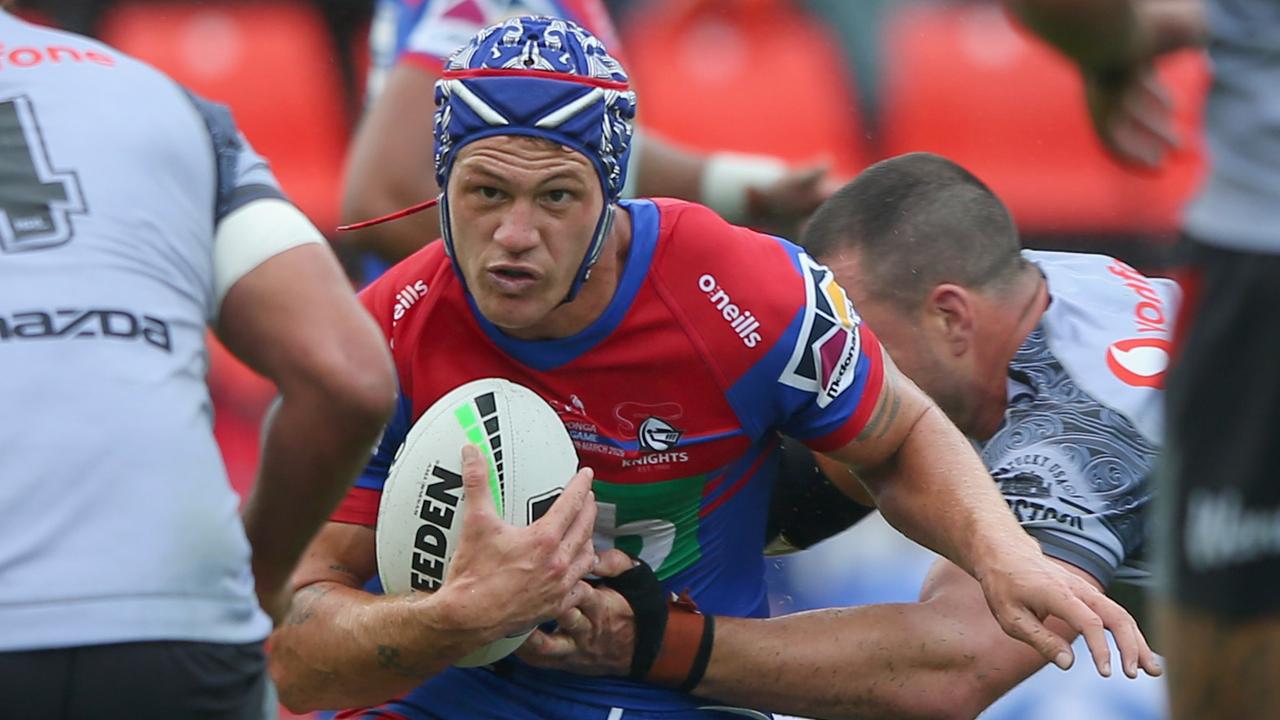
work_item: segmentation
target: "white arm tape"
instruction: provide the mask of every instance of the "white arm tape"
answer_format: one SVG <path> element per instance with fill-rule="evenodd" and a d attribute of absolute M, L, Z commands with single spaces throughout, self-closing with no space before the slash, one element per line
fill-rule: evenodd
<path fill-rule="evenodd" d="M 303 213 L 290 203 L 279 198 L 265 198 L 252 201 L 228 214 L 219 224 L 215 232 L 213 248 L 215 307 L 220 306 L 228 290 L 241 278 L 270 258 L 284 251 L 309 243 L 325 243 L 324 237 Z"/>
<path fill-rule="evenodd" d="M 766 186 L 785 176 L 789 170 L 787 164 L 775 157 L 724 152 L 717 152 L 708 157 L 700 182 L 700 194 L 702 203 L 730 222 L 741 223 L 749 219 L 748 189 Z"/>

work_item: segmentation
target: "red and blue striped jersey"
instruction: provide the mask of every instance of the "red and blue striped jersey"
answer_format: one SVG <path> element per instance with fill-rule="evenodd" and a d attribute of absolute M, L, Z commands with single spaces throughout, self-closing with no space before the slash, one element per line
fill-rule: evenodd
<path fill-rule="evenodd" d="M 334 520 L 373 525 L 379 494 L 395 452 L 414 421 L 450 389 L 481 377 L 501 376 L 533 389 L 556 409 L 574 441 L 581 461 L 596 470 L 597 547 L 617 547 L 648 561 L 669 589 L 688 592 L 707 613 L 759 617 L 767 612 L 762 553 L 767 507 L 776 471 L 779 434 L 797 438 L 819 451 L 845 446 L 864 427 L 879 396 L 883 371 L 881 350 L 828 270 L 788 241 L 730 225 L 702 206 L 673 200 L 623 201 L 634 231 L 616 294 L 599 319 L 575 336 L 531 342 L 508 337 L 478 314 L 437 241 L 394 267 L 362 292 L 362 299 L 389 338 L 402 391 L 398 410 L 373 458 Z M 635 684 L 533 671 L 577 692 L 598 693 L 603 685 L 642 687 Z"/>

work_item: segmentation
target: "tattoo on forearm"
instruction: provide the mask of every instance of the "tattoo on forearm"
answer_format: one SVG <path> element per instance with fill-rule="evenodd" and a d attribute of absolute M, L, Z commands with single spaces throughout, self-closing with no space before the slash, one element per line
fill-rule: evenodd
<path fill-rule="evenodd" d="M 885 395 L 881 400 L 872 418 L 856 437 L 854 441 L 863 441 L 874 438 L 878 439 L 883 437 L 893 425 L 900 409 L 901 399 L 894 384 L 890 383 L 885 391 Z"/>
<path fill-rule="evenodd" d="M 297 626 L 305 624 L 314 616 L 316 602 L 333 590 L 332 586 L 324 584 L 306 586 L 295 593 L 292 605 L 284 623 L 289 626 Z"/>
<path fill-rule="evenodd" d="M 377 649 L 377 661 L 380 668 L 390 671 L 403 677 L 416 678 L 422 675 L 401 661 L 401 651 L 399 647 L 382 644 L 378 644 Z"/>

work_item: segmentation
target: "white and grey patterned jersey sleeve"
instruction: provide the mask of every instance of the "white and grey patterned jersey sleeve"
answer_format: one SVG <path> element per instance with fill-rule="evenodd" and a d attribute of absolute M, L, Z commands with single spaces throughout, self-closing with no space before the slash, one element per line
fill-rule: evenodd
<path fill-rule="evenodd" d="M 1004 423 L 996 434 L 980 447 L 981 455 L 1022 526 L 1039 541 L 1045 554 L 1070 563 L 1093 575 L 1105 588 L 1120 574 L 1139 582 L 1143 573 L 1134 567 L 1142 548 L 1144 536 L 1143 511 L 1150 498 L 1149 476 L 1158 449 L 1124 416 L 1082 391 L 1050 351 L 1041 329 L 1037 328 L 1023 344 L 1010 366 L 1010 397 Z"/>
<path fill-rule="evenodd" d="M 188 92 L 210 133 L 217 166 L 217 190 L 214 202 L 214 289 L 215 307 L 219 307 L 226 294 L 235 283 L 266 260 L 288 249 L 310 243 L 324 244 L 324 238 L 304 214 L 288 201 L 264 158 L 256 152 L 236 126 L 228 109 Z"/>
<path fill-rule="evenodd" d="M 217 171 L 217 194 L 215 200 L 215 226 L 236 209 L 256 199 L 268 198 L 285 199 L 284 194 L 265 160 L 252 147 L 237 127 L 229 110 L 226 106 L 206 100 L 188 91 L 188 94 L 208 129 L 215 154 Z"/>

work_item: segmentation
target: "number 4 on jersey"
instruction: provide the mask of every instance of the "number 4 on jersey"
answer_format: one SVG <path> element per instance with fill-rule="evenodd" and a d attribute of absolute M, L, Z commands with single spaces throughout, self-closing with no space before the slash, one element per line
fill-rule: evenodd
<path fill-rule="evenodd" d="M 68 242 L 74 233 L 68 215 L 86 212 L 78 178 L 73 171 L 62 171 L 52 168 L 31 101 L 24 95 L 0 103 L 0 250 L 10 253 L 54 247 Z"/>

